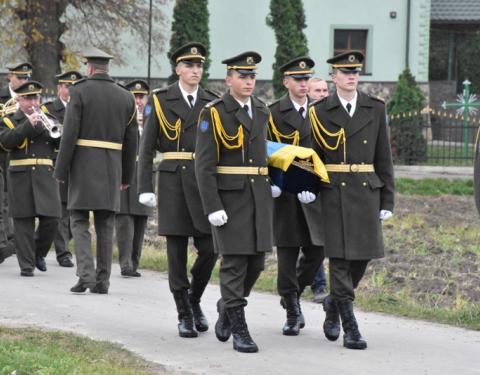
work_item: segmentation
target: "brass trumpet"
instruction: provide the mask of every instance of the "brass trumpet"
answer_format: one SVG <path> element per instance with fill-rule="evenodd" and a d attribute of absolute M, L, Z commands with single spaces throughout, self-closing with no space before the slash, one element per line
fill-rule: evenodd
<path fill-rule="evenodd" d="M 11 98 L 4 104 L 0 104 L 0 117 L 3 117 L 13 113 L 16 112 L 17 108 L 17 103 L 15 98 Z"/>
<path fill-rule="evenodd" d="M 55 139 L 61 137 L 62 133 L 62 126 L 57 119 L 52 116 L 48 116 L 47 114 L 40 110 L 36 110 L 35 107 L 32 107 L 33 111 L 40 117 L 40 121 L 44 127 L 49 133 L 50 137 Z"/>

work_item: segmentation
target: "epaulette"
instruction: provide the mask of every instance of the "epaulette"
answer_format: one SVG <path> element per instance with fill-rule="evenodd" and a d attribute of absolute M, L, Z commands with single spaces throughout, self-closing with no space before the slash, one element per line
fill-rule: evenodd
<path fill-rule="evenodd" d="M 77 85 L 81 83 L 86 81 L 88 79 L 85 77 L 81 79 L 74 82 L 73 81 L 73 85 Z"/>
<path fill-rule="evenodd" d="M 222 95 L 221 94 L 213 90 L 205 88 L 204 91 L 216 97 L 217 98 L 218 98 Z"/>
<path fill-rule="evenodd" d="M 311 107 L 317 104 L 318 103 L 322 102 L 322 101 L 326 100 L 327 97 L 323 97 L 325 98 L 321 98 L 316 100 L 309 103 L 308 106 Z"/>
<path fill-rule="evenodd" d="M 157 88 L 153 90 L 152 89 L 152 93 L 157 93 L 166 92 L 168 89 L 168 85 L 167 87 Z"/>
<path fill-rule="evenodd" d="M 212 101 L 206 104 L 205 107 L 206 109 L 210 108 L 214 106 L 218 103 L 222 101 L 222 98 L 220 97 L 216 99 L 215 99 Z"/>
<path fill-rule="evenodd" d="M 367 95 L 372 99 L 373 99 L 382 103 L 385 104 L 385 100 L 382 98 L 371 94 Z"/>

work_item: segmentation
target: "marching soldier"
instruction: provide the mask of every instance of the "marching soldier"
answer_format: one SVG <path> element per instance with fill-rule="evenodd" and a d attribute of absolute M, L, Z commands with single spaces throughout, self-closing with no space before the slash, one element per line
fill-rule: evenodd
<path fill-rule="evenodd" d="M 137 171 L 135 171 L 135 176 L 132 183 L 129 188 L 121 192 L 120 209 L 115 218 L 115 222 L 117 245 L 119 252 L 119 260 L 121 271 L 121 275 L 127 277 L 139 277 L 142 275 L 137 271 L 141 255 L 143 244 L 145 230 L 147 223 L 148 216 L 152 214 L 152 209 L 138 202 L 137 185 Z M 149 92 L 149 86 L 144 80 L 134 80 L 124 86 L 134 95 L 137 108 L 138 135 L 139 139 L 143 131 L 143 113 Z"/>
<path fill-rule="evenodd" d="M 313 193 L 309 195 L 309 199 L 305 201 L 301 192 L 297 197 L 291 193 L 278 191 L 279 195 L 274 201 L 274 243 L 277 247 L 278 267 L 277 289 L 281 299 L 281 304 L 286 310 L 287 320 L 283 328 L 283 334 L 289 336 L 298 335 L 300 330 L 305 324 L 301 311 L 299 297 L 307 285 L 311 285 L 316 272 L 324 257 L 322 218 L 320 199 L 315 201 Z M 269 140 L 306 147 L 311 147 L 311 132 L 309 124 L 306 118 L 308 104 L 307 89 L 308 80 L 313 73 L 314 61 L 307 57 L 298 57 L 279 67 L 284 76 L 283 83 L 289 93 L 270 105 L 271 116 L 269 123 Z M 302 265 L 297 271 L 295 266 L 301 249 L 303 257 Z"/>
<path fill-rule="evenodd" d="M 10 83 L 6 86 L 0 89 L 0 103 L 4 104 L 5 103 L 12 98 L 16 97 L 15 90 L 21 85 L 30 79 L 32 72 L 32 65 L 27 62 L 22 62 L 18 63 L 7 64 L 6 68 L 8 71 L 7 78 Z"/>
<path fill-rule="evenodd" d="M 192 42 L 181 47 L 172 54 L 171 58 L 176 65 L 176 70 L 179 80 L 173 84 L 163 89 L 154 90 L 145 111 L 147 117 L 141 143 L 139 162 L 139 200 L 153 207 L 156 203 L 152 180 L 152 162 L 156 149 L 164 154 L 158 169 L 158 234 L 166 236 L 169 276 L 169 285 L 175 301 L 178 313 L 178 329 L 180 337 L 198 337 L 197 331 L 203 332 L 208 330 L 208 323 L 200 307 L 200 300 L 207 285 L 216 261 L 209 223 L 203 212 L 195 176 L 193 157 L 197 132 L 196 125 L 200 110 L 217 96 L 199 86 L 202 76 L 206 50 L 200 43 Z M 190 283 L 187 273 L 188 237 L 193 237 L 198 256 L 191 270 L 192 278 Z"/>
<path fill-rule="evenodd" d="M 108 66 L 111 56 L 96 48 L 91 48 L 82 53 L 87 61 L 87 77 L 78 81 L 70 88 L 70 99 L 66 112 L 63 132 L 54 175 L 61 184 L 68 180 L 68 199 L 67 208 L 70 212 L 71 229 L 75 244 L 78 281 L 70 290 L 75 293 L 84 293 L 88 287 L 92 293 L 108 294 L 111 269 L 115 212 L 120 210 L 120 190 L 128 187 L 134 176 L 137 135 L 136 109 L 133 95 L 114 81 L 108 74 Z M 97 236 L 96 256 L 97 260 L 95 269 L 92 253 L 89 229 L 89 211 L 93 211 L 95 229 Z"/>
<path fill-rule="evenodd" d="M 269 111 L 265 105 L 252 95 L 255 86 L 256 64 L 261 61 L 261 56 L 255 52 L 246 52 L 221 62 L 227 65 L 226 83 L 230 90 L 221 97 L 208 104 L 200 115 L 197 133 L 197 143 L 195 153 L 195 170 L 205 213 L 212 226 L 215 248 L 222 258 L 220 269 L 220 280 L 221 298 L 218 303 L 219 318 L 215 327 L 216 336 L 221 341 L 226 341 L 233 333 L 233 348 L 241 352 L 255 352 L 259 350 L 249 333 L 245 318 L 244 307 L 248 304 L 246 299 L 264 267 L 265 253 L 272 250 L 272 191 L 268 174 L 266 144 Z"/>
<path fill-rule="evenodd" d="M 67 209 L 68 183 L 60 183 L 59 185 L 62 208 L 62 215 L 59 221 L 58 230 L 55 236 L 54 243 L 57 261 L 61 267 L 73 267 L 72 255 L 68 248 L 71 237 L 69 213 Z M 78 71 L 70 71 L 56 75 L 57 83 L 57 98 L 53 101 L 45 103 L 42 107 L 43 111 L 51 114 L 55 117 L 63 124 L 67 105 L 69 100 L 69 89 L 74 83 L 83 77 Z"/>
<path fill-rule="evenodd" d="M 384 102 L 375 97 L 364 94 L 357 90 L 359 74 L 364 58 L 360 51 L 347 51 L 326 61 L 333 66 L 332 79 L 336 86 L 336 93 L 312 104 L 309 111 L 314 141 L 313 146 L 326 165 L 331 183 L 321 189 L 325 228 L 325 253 L 329 258 L 331 295 L 324 300 L 324 308 L 326 315 L 324 330 L 327 339 L 334 341 L 338 338 L 340 332 L 339 319 L 340 315 L 344 332 L 344 346 L 351 349 L 365 349 L 367 344 L 360 334 L 353 310 L 354 292 L 364 274 L 369 260 L 384 257 L 384 251 L 381 222 L 391 216 L 394 205 L 394 187 L 393 168 L 386 119 L 386 111 Z"/>
<path fill-rule="evenodd" d="M 19 109 L 13 114 L 2 119 L 0 130 L 0 143 L 3 149 L 9 150 L 8 189 L 11 214 L 14 220 L 14 234 L 18 260 L 21 271 L 21 276 L 33 276 L 35 265 L 42 271 L 47 271 L 38 266 L 38 258 L 46 255 L 53 241 L 61 211 L 58 186 L 53 176 L 53 164 L 54 150 L 57 145 L 56 141 L 52 138 L 44 125 L 45 121 L 40 114 L 40 95 L 42 91 L 42 85 L 34 81 L 29 81 L 16 88 L 15 93 Z M 35 218 L 39 218 L 39 223 L 35 237 Z"/>

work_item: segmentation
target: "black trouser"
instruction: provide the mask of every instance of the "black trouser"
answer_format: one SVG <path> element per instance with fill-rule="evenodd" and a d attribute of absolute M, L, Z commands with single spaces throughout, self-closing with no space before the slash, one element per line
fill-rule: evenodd
<path fill-rule="evenodd" d="M 239 306 L 246 306 L 247 302 L 246 297 L 248 297 L 254 285 L 260 274 L 264 270 L 265 264 L 265 253 L 251 255 L 222 255 L 220 270 L 220 286 L 222 301 L 225 308 L 231 308 Z"/>
<path fill-rule="evenodd" d="M 8 207 L 5 207 L 5 197 L 6 195 L 4 189 L 4 179 L 2 167 L 0 165 L 0 251 L 8 246 L 8 241 Z"/>
<path fill-rule="evenodd" d="M 72 237 L 70 226 L 70 217 L 69 212 L 67 209 L 67 204 L 62 202 L 62 216 L 59 221 L 57 231 L 54 240 L 54 247 L 56 252 L 56 256 L 57 260 L 63 259 L 65 257 L 71 257 L 72 255 L 68 248 L 69 242 Z"/>
<path fill-rule="evenodd" d="M 93 210 L 94 225 L 97 238 L 96 255 L 96 270 L 94 264 L 92 251 L 91 236 L 89 229 L 89 210 L 71 210 L 70 215 L 72 233 L 75 244 L 75 251 L 77 267 L 77 274 L 81 282 L 87 284 L 96 284 L 108 288 L 111 271 L 113 240 L 113 236 L 115 217 L 115 212 L 104 210 Z"/>
<path fill-rule="evenodd" d="M 17 257 L 21 271 L 33 271 L 35 268 L 35 260 L 37 256 L 45 257 L 51 247 L 58 223 L 58 217 L 38 216 L 39 222 L 36 232 L 35 229 L 35 217 L 21 218 L 14 218 L 14 233 Z"/>
<path fill-rule="evenodd" d="M 115 218 L 115 223 L 117 244 L 119 252 L 119 261 L 122 272 L 133 271 L 137 271 L 142 251 L 144 237 L 148 216 L 140 215 L 117 214 Z"/>
<path fill-rule="evenodd" d="M 324 250 L 322 246 L 313 246 L 306 247 L 277 247 L 278 268 L 277 283 L 277 289 L 280 296 L 285 296 L 293 293 L 300 295 L 307 286 L 311 285 L 319 266 L 322 262 L 324 258 Z M 303 254 L 302 260 L 296 267 L 300 249 Z"/>
<path fill-rule="evenodd" d="M 355 297 L 354 289 L 357 287 L 363 276 L 366 270 L 369 260 L 348 260 L 337 258 L 329 258 L 330 282 L 330 296 L 337 301 L 343 302 L 350 301 L 354 301 Z"/>
<path fill-rule="evenodd" d="M 199 237 L 194 237 L 194 245 L 197 250 L 198 255 L 190 271 L 193 279 L 189 282 L 187 270 L 188 248 L 188 236 L 166 236 L 167 242 L 168 272 L 170 291 L 173 292 L 184 290 L 189 290 L 194 301 L 198 303 L 209 281 L 218 255 L 214 251 L 213 243 L 211 234 Z"/>

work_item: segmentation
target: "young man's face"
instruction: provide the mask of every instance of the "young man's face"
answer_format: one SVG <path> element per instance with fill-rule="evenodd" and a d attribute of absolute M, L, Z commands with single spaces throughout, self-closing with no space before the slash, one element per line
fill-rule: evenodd
<path fill-rule="evenodd" d="M 198 85 L 201 80 L 203 73 L 203 63 L 199 62 L 179 62 L 176 67 L 176 74 L 178 75 L 180 82 L 186 85 L 190 86 L 194 86 Z"/>
<path fill-rule="evenodd" d="M 307 94 L 308 88 L 308 78 L 301 78 L 285 77 L 283 80 L 284 87 L 286 87 L 289 92 L 290 95 L 296 98 L 305 98 Z"/>
<path fill-rule="evenodd" d="M 20 110 L 26 114 L 31 115 L 34 111 L 38 111 L 40 107 L 40 95 L 27 95 L 25 96 L 18 96 L 16 99 L 18 103 L 19 107 Z"/>
<path fill-rule="evenodd" d="M 71 85 L 67 83 L 61 83 L 57 85 L 57 94 L 59 98 L 65 102 L 67 102 L 69 97 L 69 88 Z"/>
<path fill-rule="evenodd" d="M 143 111 L 143 109 L 145 106 L 147 102 L 147 95 L 140 93 L 136 93 L 134 94 L 135 98 L 135 101 L 136 105 L 140 111 Z"/>
<path fill-rule="evenodd" d="M 15 74 L 10 74 L 9 77 L 10 87 L 11 85 L 12 90 L 14 90 L 24 83 L 28 80 L 28 78 L 20 77 Z"/>
<path fill-rule="evenodd" d="M 254 88 L 255 88 L 256 78 L 255 74 L 242 74 L 237 71 L 233 70 L 226 78 L 226 83 L 229 88 L 232 95 L 236 97 L 242 98 L 246 98 L 252 95 Z"/>
<path fill-rule="evenodd" d="M 309 82 L 308 87 L 308 96 L 313 100 L 318 100 L 328 96 L 329 95 L 327 82 L 323 80 L 321 81 L 313 81 Z"/>
<path fill-rule="evenodd" d="M 344 72 L 338 69 L 332 74 L 332 79 L 338 89 L 349 92 L 355 91 L 357 89 L 359 77 L 359 72 L 355 71 Z"/>

